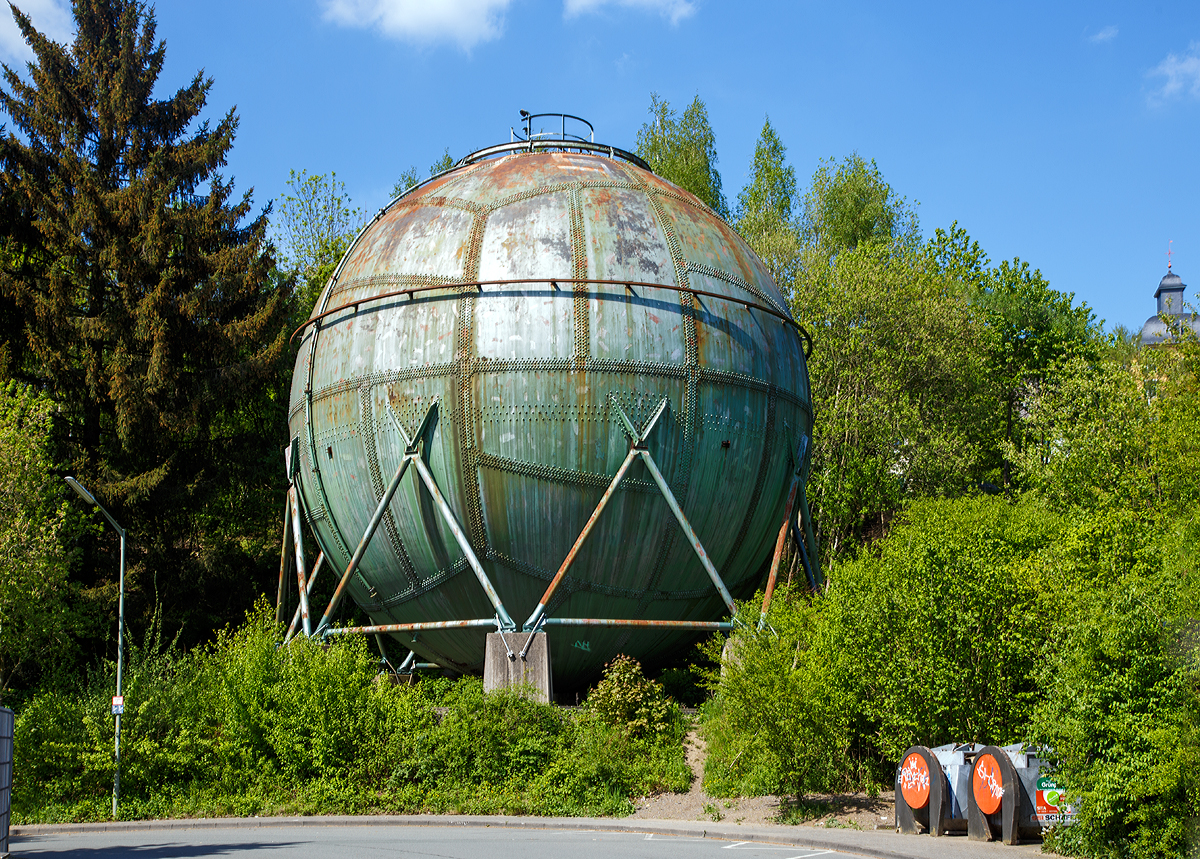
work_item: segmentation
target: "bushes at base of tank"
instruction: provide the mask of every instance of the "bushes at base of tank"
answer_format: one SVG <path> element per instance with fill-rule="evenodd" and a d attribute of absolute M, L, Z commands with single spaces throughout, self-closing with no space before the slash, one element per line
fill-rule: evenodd
<path fill-rule="evenodd" d="M 1038 588 L 1033 560 L 1052 543 L 1062 526 L 1058 518 L 1033 501 L 1013 506 L 997 498 L 917 502 L 876 549 L 829 569 L 827 590 L 811 600 L 798 593 L 780 593 L 772 604 L 769 631 L 757 632 L 756 618 L 746 617 L 747 629 L 731 639 L 738 658 L 728 660 L 704 717 L 710 752 L 704 783 L 714 793 L 837 791 L 890 783 L 895 760 L 912 744 L 1013 736 L 1025 723 L 1037 689 L 1033 674 L 1045 624 L 1037 602 Z"/>
<path fill-rule="evenodd" d="M 574 715 L 516 694 L 484 694 L 477 678 L 396 686 L 376 681 L 377 663 L 363 639 L 339 639 L 326 649 L 301 640 L 277 649 L 277 629 L 261 604 L 241 628 L 224 633 L 209 648 L 183 655 L 170 648 L 131 648 L 125 683 L 126 709 L 122 721 L 121 818 L 288 814 L 457 812 L 574 815 L 631 813 L 630 796 L 666 789 L 685 790 L 690 780 L 678 729 L 638 738 L 586 711 Z M 18 712 L 13 807 L 13 823 L 106 819 L 111 811 L 113 722 L 108 710 L 114 682 L 110 672 L 93 674 L 74 689 L 42 692 Z"/>
<path fill-rule="evenodd" d="M 1084 856 L 1164 857 L 1186 855 L 1200 809 L 1200 586 L 1196 571 L 1200 534 L 1195 516 L 1172 521 L 1117 507 L 1062 514 L 1027 496 L 1015 504 L 996 498 L 922 501 L 911 506 L 888 536 L 858 558 L 830 568 L 828 590 L 817 596 L 779 593 L 768 616 L 772 629 L 756 632 L 757 608 L 747 605 L 746 627 L 731 639 L 723 673 L 711 677 L 715 694 L 703 710 L 702 728 L 709 750 L 703 785 L 715 795 L 891 790 L 896 762 L 909 745 L 969 741 L 1002 744 L 1027 740 L 1053 749 L 1059 776 L 1081 805 L 1078 823 L 1053 837 L 1054 848 Z M 720 655 L 719 639 L 709 643 L 709 656 Z"/>

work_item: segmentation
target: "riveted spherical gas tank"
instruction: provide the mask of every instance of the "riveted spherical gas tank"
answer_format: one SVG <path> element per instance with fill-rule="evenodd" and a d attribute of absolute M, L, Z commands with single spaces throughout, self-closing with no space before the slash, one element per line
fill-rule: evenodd
<path fill-rule="evenodd" d="M 484 577 L 517 625 L 530 616 L 623 464 L 627 469 L 546 607 L 548 618 L 710 621 L 728 616 L 728 609 L 647 462 L 632 446 L 644 447 L 713 566 L 735 597 L 761 587 L 812 422 L 803 341 L 769 272 L 736 232 L 695 197 L 613 150 L 535 149 L 472 157 L 394 201 L 358 236 L 319 300 L 301 337 L 290 402 L 296 480 L 305 516 L 335 570 L 345 570 L 407 453 L 411 462 L 348 584 L 348 593 L 376 625 L 494 618 L 499 611 L 481 583 Z M 569 687 L 591 678 L 619 651 L 653 662 L 684 645 L 690 634 L 678 630 L 624 626 L 548 626 L 555 683 Z M 465 671 L 482 669 L 485 628 L 395 633 L 425 661 Z"/>

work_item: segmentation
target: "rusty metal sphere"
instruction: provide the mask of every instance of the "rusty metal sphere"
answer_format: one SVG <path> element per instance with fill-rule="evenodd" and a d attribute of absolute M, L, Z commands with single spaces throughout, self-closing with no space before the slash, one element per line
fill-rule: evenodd
<path fill-rule="evenodd" d="M 335 570 L 344 570 L 403 458 L 415 448 L 507 610 L 518 622 L 533 610 L 631 448 L 627 419 L 638 431 L 660 413 L 644 444 L 732 594 L 745 596 L 761 584 L 784 514 L 785 499 L 812 423 L 803 341 L 767 269 L 735 231 L 693 196 L 634 162 L 601 152 L 532 148 L 464 162 L 394 201 L 353 242 L 302 331 L 290 401 L 296 480 L 305 516 Z M 552 618 L 715 620 L 729 612 L 641 460 L 632 463 L 547 608 Z M 415 476 L 404 478 L 348 585 L 348 593 L 376 625 L 491 617 L 496 613 L 428 488 Z M 549 627 L 555 683 L 568 686 L 592 676 L 619 651 L 654 661 L 687 642 L 687 632 L 625 627 Z M 395 634 L 423 659 L 462 671 L 481 670 L 485 628 Z"/>

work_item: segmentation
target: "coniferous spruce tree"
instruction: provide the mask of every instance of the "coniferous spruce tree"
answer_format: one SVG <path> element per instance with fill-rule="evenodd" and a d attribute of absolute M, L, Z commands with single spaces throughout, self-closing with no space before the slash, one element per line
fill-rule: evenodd
<path fill-rule="evenodd" d="M 272 395 L 286 348 L 289 285 L 268 277 L 275 263 L 265 237 L 269 208 L 252 217 L 250 192 L 238 198 L 221 174 L 239 122 L 232 109 L 213 125 L 200 119 L 212 81 L 199 72 L 188 85 L 162 99 L 153 92 L 166 56 L 152 9 L 135 0 L 73 0 L 75 40 L 67 46 L 48 40 L 19 9 L 12 13 L 35 58 L 23 73 L 4 65 L 0 104 L 11 125 L 0 137 L 0 309 L 6 310 L 4 332 L 21 331 L 7 349 L 9 372 L 50 392 L 59 405 L 61 459 L 121 517 L 130 533 L 131 566 L 127 580 L 136 606 L 140 588 L 145 611 L 160 600 L 170 622 L 190 623 L 192 636 L 243 612 L 246 606 L 220 606 L 251 560 L 235 558 L 253 520 L 246 497 L 261 489 L 270 452 L 277 447 L 279 408 Z M 106 554 L 83 566 L 85 585 L 97 585 L 116 577 Z"/>

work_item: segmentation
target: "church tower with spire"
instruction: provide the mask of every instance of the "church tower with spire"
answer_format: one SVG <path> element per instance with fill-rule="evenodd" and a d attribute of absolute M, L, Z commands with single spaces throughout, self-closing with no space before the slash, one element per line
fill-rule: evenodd
<path fill-rule="evenodd" d="M 1157 302 L 1157 312 L 1146 321 L 1141 330 L 1141 341 L 1143 345 L 1157 345 L 1177 339 L 1186 327 L 1200 338 L 1200 319 L 1195 312 L 1185 312 L 1183 294 L 1186 287 L 1179 275 L 1173 272 L 1169 260 L 1167 273 L 1161 280 L 1155 295 Z"/>

